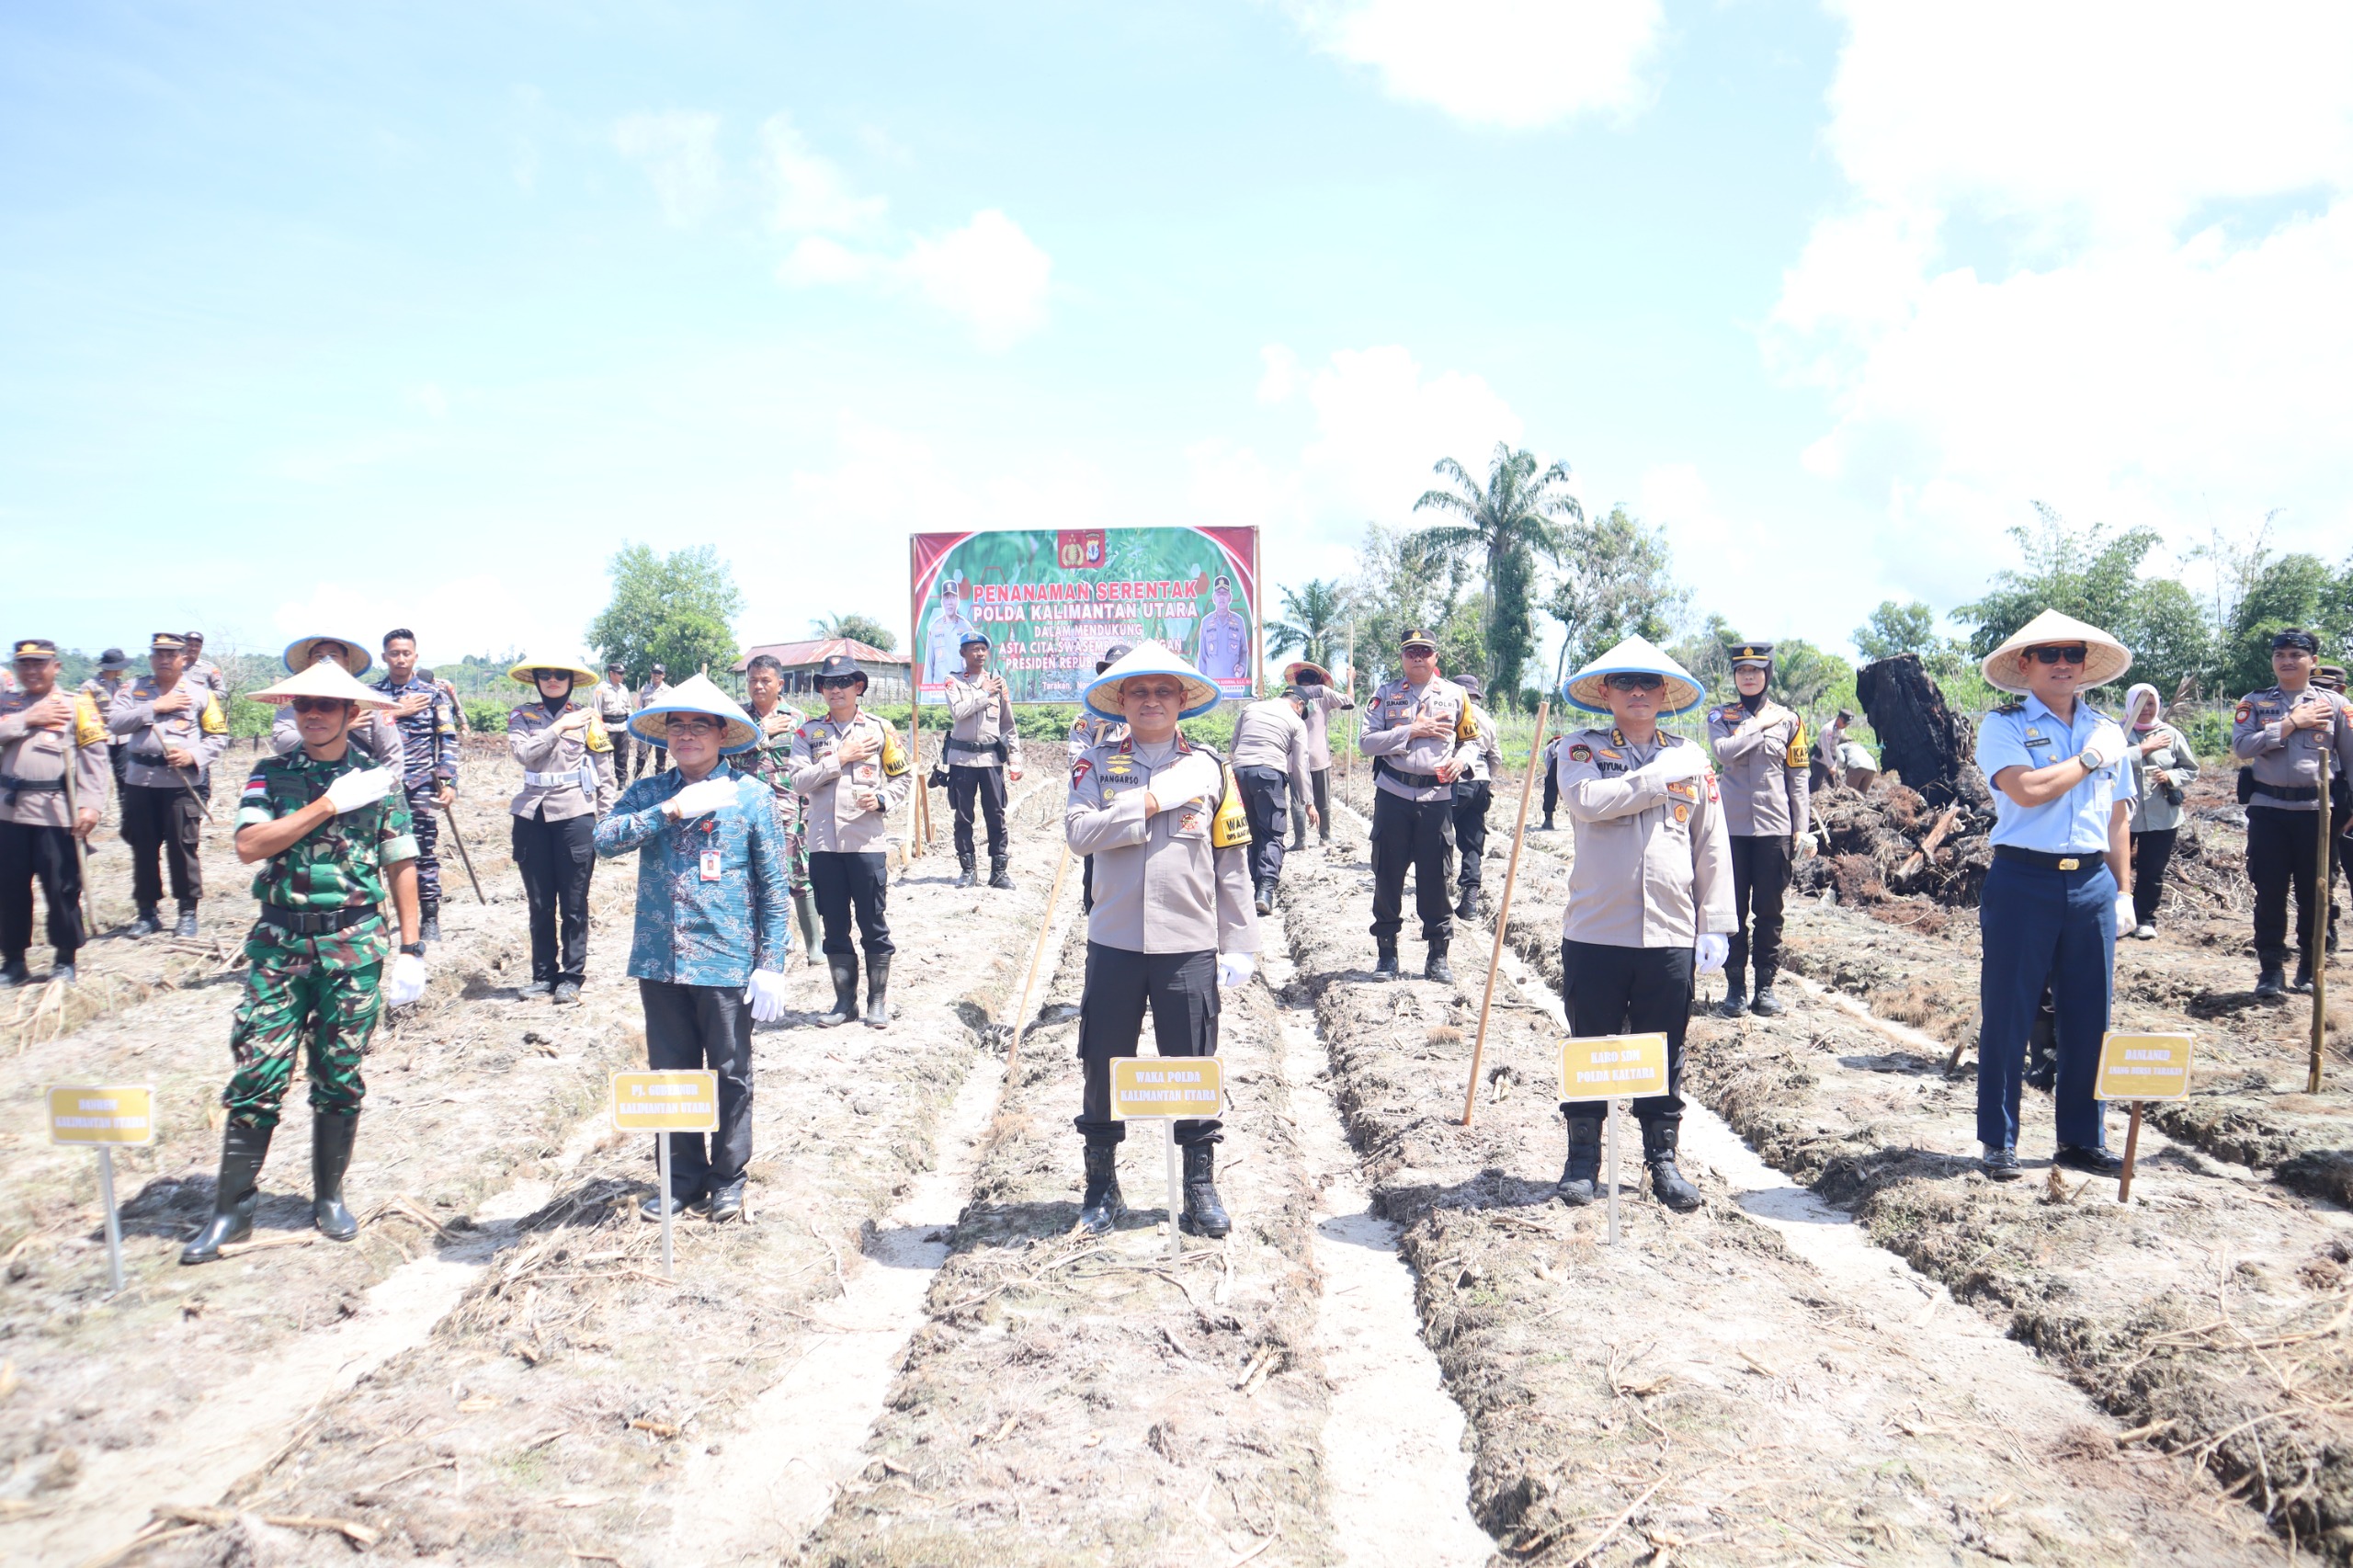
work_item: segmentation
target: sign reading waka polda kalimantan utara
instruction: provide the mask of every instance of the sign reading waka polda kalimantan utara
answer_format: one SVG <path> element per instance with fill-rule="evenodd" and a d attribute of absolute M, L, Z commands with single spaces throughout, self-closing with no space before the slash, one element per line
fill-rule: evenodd
<path fill-rule="evenodd" d="M 1014 702 L 1075 703 L 1107 647 L 1151 641 L 1176 649 L 1233 699 L 1251 696 L 1261 669 L 1257 538 L 1256 528 L 1153 527 L 916 534 L 911 536 L 914 650 L 918 686 L 926 703 L 944 703 L 947 676 L 964 667 L 959 646 L 976 629 L 991 640 L 990 669 L 1004 676 Z"/>

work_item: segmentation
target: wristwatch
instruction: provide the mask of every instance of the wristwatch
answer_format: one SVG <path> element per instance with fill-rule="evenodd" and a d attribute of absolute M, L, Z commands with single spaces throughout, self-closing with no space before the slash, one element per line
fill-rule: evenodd
<path fill-rule="evenodd" d="M 404 956 L 414 956 L 422 959 L 426 954 L 426 944 L 420 941 L 414 943 L 405 943 L 399 946 L 398 952 Z"/>

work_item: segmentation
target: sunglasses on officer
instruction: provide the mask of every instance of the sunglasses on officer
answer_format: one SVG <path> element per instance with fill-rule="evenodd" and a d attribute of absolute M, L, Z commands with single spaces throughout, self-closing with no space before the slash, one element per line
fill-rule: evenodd
<path fill-rule="evenodd" d="M 1607 687 L 1621 691 L 1631 691 L 1662 689 L 1665 684 L 1664 676 L 1648 672 L 1619 672 L 1607 675 L 1604 683 Z"/>
<path fill-rule="evenodd" d="M 296 714 L 323 713 L 340 714 L 347 706 L 347 699 L 329 697 L 303 696 L 291 699 L 291 706 Z"/>
<path fill-rule="evenodd" d="M 2034 647 L 2030 652 L 2037 662 L 2046 666 L 2065 664 L 2081 666 L 2087 660 L 2087 647 L 2083 644 L 2050 645 Z"/>
<path fill-rule="evenodd" d="M 853 675 L 823 677 L 817 684 L 822 690 L 838 690 L 854 688 L 859 684 L 861 676 Z"/>

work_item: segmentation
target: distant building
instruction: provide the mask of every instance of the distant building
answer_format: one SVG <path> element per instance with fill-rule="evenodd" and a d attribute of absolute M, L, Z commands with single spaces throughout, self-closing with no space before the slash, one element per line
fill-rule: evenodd
<path fill-rule="evenodd" d="M 870 677 L 866 699 L 873 703 L 907 701 L 909 695 L 909 661 L 905 656 L 891 653 L 852 638 L 824 638 L 752 646 L 733 667 L 741 690 L 741 678 L 752 658 L 764 653 L 776 658 L 783 669 L 788 692 L 814 694 L 815 673 L 826 657 L 846 653 Z"/>

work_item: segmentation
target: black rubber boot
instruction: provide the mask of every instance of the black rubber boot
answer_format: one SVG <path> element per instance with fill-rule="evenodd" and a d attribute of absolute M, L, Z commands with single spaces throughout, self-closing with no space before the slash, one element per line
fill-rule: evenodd
<path fill-rule="evenodd" d="M 1643 1153 L 1649 1170 L 1653 1193 L 1665 1207 L 1677 1213 L 1689 1212 L 1700 1207 L 1702 1200 L 1699 1191 L 1680 1174 L 1676 1160 L 1679 1126 L 1677 1120 L 1664 1118 L 1643 1123 Z"/>
<path fill-rule="evenodd" d="M 359 1224 L 346 1205 L 342 1194 L 343 1180 L 350 1162 L 355 1142 L 358 1114 L 335 1115 L 314 1112 L 313 1121 L 313 1214 L 316 1226 L 330 1241 L 349 1242 L 356 1234 Z"/>
<path fill-rule="evenodd" d="M 127 929 L 126 934 L 134 938 L 161 933 L 162 927 L 157 909 L 152 905 L 142 905 L 138 910 L 136 917 Z"/>
<path fill-rule="evenodd" d="M 1267 884 L 1261 882 L 1256 885 L 1255 892 L 1255 909 L 1256 914 L 1262 916 L 1271 915 L 1273 910 L 1273 906 L 1270 890 Z"/>
<path fill-rule="evenodd" d="M 1749 1005 L 1749 1010 L 1758 1017 L 1772 1017 L 1782 1016 L 1787 1009 L 1773 994 L 1773 975 L 1769 972 L 1759 972 L 1755 992 Z"/>
<path fill-rule="evenodd" d="M 2257 1000 L 2276 1000 L 2284 996 L 2286 988 L 2282 962 L 2266 960 L 2262 964 L 2258 981 L 2253 994 Z"/>
<path fill-rule="evenodd" d="M 426 902 L 420 903 L 420 917 L 417 939 L 424 942 L 438 942 L 442 940 L 438 922 L 438 902 Z"/>
<path fill-rule="evenodd" d="M 1726 996 L 1714 1010 L 1720 1017 L 1726 1018 L 1737 1018 L 1745 1015 L 1747 1006 L 1747 995 L 1745 976 L 1734 975 L 1728 979 Z"/>
<path fill-rule="evenodd" d="M 20 987 L 29 983 L 29 973 L 25 956 L 20 953 L 7 958 L 4 962 L 0 962 L 0 989 Z"/>
<path fill-rule="evenodd" d="M 855 956 L 829 956 L 828 961 L 835 990 L 835 1002 L 832 1010 L 818 1020 L 822 1027 L 839 1027 L 854 1020 L 859 1016 L 858 997 L 858 963 Z"/>
<path fill-rule="evenodd" d="M 1393 937 L 1378 942 L 1378 956 L 1374 974 L 1377 980 L 1386 981 L 1398 979 L 1400 973 L 1396 941 Z"/>
<path fill-rule="evenodd" d="M 1477 885 L 1461 889 L 1454 912 L 1457 918 L 1467 921 L 1475 919 L 1478 914 L 1480 891 Z"/>
<path fill-rule="evenodd" d="M 175 932 L 176 938 L 194 938 L 199 935 L 196 905 L 192 904 L 182 904 L 179 909 Z"/>
<path fill-rule="evenodd" d="M 1602 1117 L 1596 1115 L 1567 1115 L 1567 1156 L 1555 1194 L 1565 1206 L 1579 1207 L 1590 1204 L 1597 1197 L 1600 1172 Z"/>
<path fill-rule="evenodd" d="M 1015 885 L 1009 875 L 1009 857 L 1000 857 L 993 855 L 991 858 L 991 874 L 987 884 L 989 888 L 1001 891 L 1012 891 Z"/>
<path fill-rule="evenodd" d="M 976 857 L 973 853 L 959 853 L 960 873 L 953 886 L 959 889 L 968 889 L 976 885 L 977 880 L 975 869 Z"/>
<path fill-rule="evenodd" d="M 1126 1211 L 1117 1176 L 1116 1163 L 1117 1144 L 1089 1142 L 1085 1146 L 1084 1164 L 1086 1183 L 1078 1221 L 1078 1227 L 1097 1235 L 1109 1233 Z"/>
<path fill-rule="evenodd" d="M 2294 978 L 2290 983 L 2290 990 L 2299 994 L 2309 994 L 2313 987 L 2313 962 L 2308 953 L 2300 953 Z"/>
<path fill-rule="evenodd" d="M 200 1232 L 184 1246 L 179 1261 L 184 1265 L 198 1265 L 215 1261 L 222 1246 L 245 1240 L 252 1234 L 254 1212 L 257 1202 L 257 1178 L 271 1142 L 271 1130 L 252 1128 L 231 1122 L 224 1131 L 214 1213 Z"/>
<path fill-rule="evenodd" d="M 1215 1144 L 1199 1143 L 1183 1147 L 1183 1177 L 1184 1207 L 1180 1221 L 1183 1231 L 1214 1239 L 1223 1238 L 1230 1233 L 1231 1221 L 1213 1183 Z"/>
<path fill-rule="evenodd" d="M 1448 961 L 1449 940 L 1441 938 L 1428 941 L 1424 974 L 1426 980 L 1450 984 L 1454 978 Z"/>
<path fill-rule="evenodd" d="M 805 949 L 807 966 L 814 967 L 822 963 L 820 929 L 812 890 L 804 888 L 792 895 L 793 906 Z"/>
<path fill-rule="evenodd" d="M 889 1019 L 887 992 L 892 959 L 888 956 L 870 955 L 867 956 L 867 1000 L 863 1021 L 868 1027 L 880 1029 L 887 1027 Z"/>

